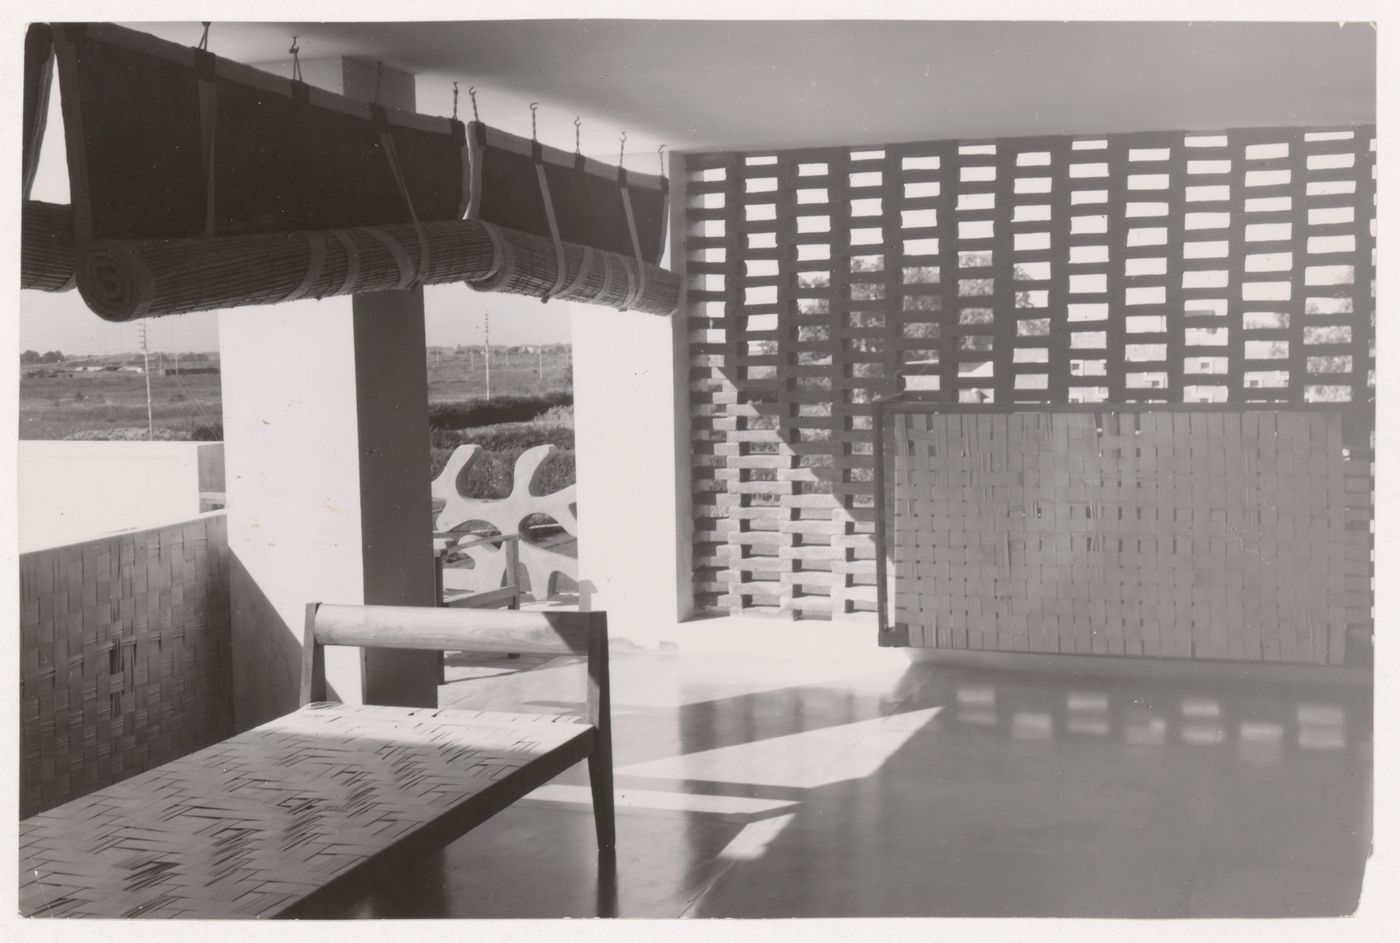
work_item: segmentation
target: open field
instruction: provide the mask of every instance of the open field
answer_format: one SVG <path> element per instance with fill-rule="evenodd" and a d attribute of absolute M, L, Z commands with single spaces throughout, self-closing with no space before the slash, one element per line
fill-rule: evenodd
<path fill-rule="evenodd" d="M 144 439 L 147 423 L 145 375 L 126 372 L 68 373 L 59 367 L 23 373 L 19 393 L 19 434 L 21 439 L 63 439 L 78 435 L 105 439 L 122 430 L 137 429 Z M 220 376 L 207 374 L 151 377 L 152 414 L 158 438 L 192 439 L 200 426 L 211 427 L 221 424 Z"/>
<path fill-rule="evenodd" d="M 538 490 L 547 494 L 575 482 L 572 408 L 567 405 L 571 382 L 568 347 L 546 349 L 543 356 L 515 351 L 493 352 L 491 409 L 481 408 L 485 393 L 484 357 L 480 350 L 429 350 L 429 395 L 434 423 L 427 443 L 432 476 L 438 475 L 454 448 L 464 444 L 479 444 L 484 450 L 459 487 L 467 494 L 486 499 L 504 497 L 512 491 L 515 461 L 526 448 L 553 443 L 557 452 L 542 468 Z M 124 371 L 80 372 L 57 363 L 25 369 L 20 381 L 20 435 L 21 439 L 116 438 L 147 438 L 146 376 Z M 157 439 L 219 439 L 222 425 L 220 376 L 216 374 L 151 375 L 152 417 Z M 576 540 L 544 519 L 531 521 L 525 538 L 574 556 Z M 526 421 L 499 421 L 507 417 Z M 546 398 L 540 394 L 564 394 Z"/>
<path fill-rule="evenodd" d="M 76 372 L 56 364 L 24 371 L 20 380 L 20 413 L 19 434 L 21 439 L 62 439 L 76 436 L 96 438 L 144 438 L 147 426 L 145 376 L 134 372 Z M 194 439 L 202 427 L 216 429 L 222 420 L 220 376 L 208 374 L 151 375 L 153 422 L 157 438 Z M 491 390 L 493 396 L 528 395 L 571 389 L 570 348 L 558 344 L 534 353 L 519 349 L 496 348 L 492 353 Z M 432 348 L 427 353 L 430 403 L 445 403 L 485 397 L 486 391 L 485 361 L 481 348 Z"/>
<path fill-rule="evenodd" d="M 571 389 L 571 349 L 564 345 L 552 345 L 533 353 L 519 348 L 493 348 L 491 367 L 491 395 L 526 395 Z M 482 348 L 431 348 L 428 353 L 429 398 L 431 402 L 456 401 L 486 396 L 485 358 Z"/>

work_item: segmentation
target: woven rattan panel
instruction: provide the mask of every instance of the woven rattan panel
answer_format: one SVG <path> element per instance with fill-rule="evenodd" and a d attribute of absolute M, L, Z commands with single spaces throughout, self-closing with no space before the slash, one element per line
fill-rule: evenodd
<path fill-rule="evenodd" d="M 894 512 L 887 528 L 894 625 L 914 647 L 1284 661 L 1323 664 L 1345 663 L 1348 636 L 1369 641 L 1371 633 L 1371 466 L 1366 452 L 1347 447 L 1358 426 L 1337 410 L 1086 411 L 989 411 L 895 411 L 883 422 Z"/>
<path fill-rule="evenodd" d="M 700 608 L 836 619 L 873 609 L 870 400 L 900 388 L 935 391 L 949 402 L 1301 402 L 1369 400 L 1373 384 L 1374 128 L 1260 129 L 928 143 L 687 157 L 686 199 L 695 590 Z"/>
<path fill-rule="evenodd" d="M 196 750 L 227 736 L 231 728 L 227 523 L 221 514 L 179 524 L 21 555 L 20 683 L 20 742 L 21 816 L 31 815 Z"/>

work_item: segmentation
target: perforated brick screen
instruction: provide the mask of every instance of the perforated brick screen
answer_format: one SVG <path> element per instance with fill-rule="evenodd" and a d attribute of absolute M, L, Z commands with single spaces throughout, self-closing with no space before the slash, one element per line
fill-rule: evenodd
<path fill-rule="evenodd" d="M 849 617 L 875 608 L 870 400 L 908 386 L 955 402 L 1294 403 L 1369 399 L 1373 385 L 1374 128 L 1262 129 L 924 143 L 687 157 L 687 205 L 695 588 L 699 607 L 805 618 Z"/>

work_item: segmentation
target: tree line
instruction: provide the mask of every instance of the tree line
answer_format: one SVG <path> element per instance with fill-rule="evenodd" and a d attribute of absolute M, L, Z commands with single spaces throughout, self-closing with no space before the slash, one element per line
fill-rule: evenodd
<path fill-rule="evenodd" d="M 20 365 L 63 363 L 67 358 L 61 351 L 53 350 L 42 353 L 29 349 L 20 354 Z"/>

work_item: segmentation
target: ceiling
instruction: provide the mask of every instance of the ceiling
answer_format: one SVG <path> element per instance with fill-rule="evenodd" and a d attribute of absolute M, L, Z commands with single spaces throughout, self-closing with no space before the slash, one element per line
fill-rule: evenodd
<path fill-rule="evenodd" d="M 450 114 L 452 80 L 461 80 L 463 112 L 470 111 L 465 89 L 477 85 L 483 121 L 529 134 L 529 101 L 539 100 L 540 139 L 571 148 L 574 116 L 581 114 L 584 151 L 616 155 L 619 130 L 628 129 L 628 155 L 642 154 L 662 142 L 677 150 L 767 148 L 1017 135 L 1168 129 L 1206 130 L 1239 126 L 1344 124 L 1375 121 L 1375 30 L 1371 24 L 1301 23 L 1162 23 L 1120 22 L 535 20 L 452 22 L 213 24 L 209 47 L 220 55 L 289 73 L 289 38 L 298 35 L 303 60 L 342 56 L 367 57 L 418 75 L 418 111 Z M 193 45 L 201 33 L 198 23 L 126 24 Z"/>

